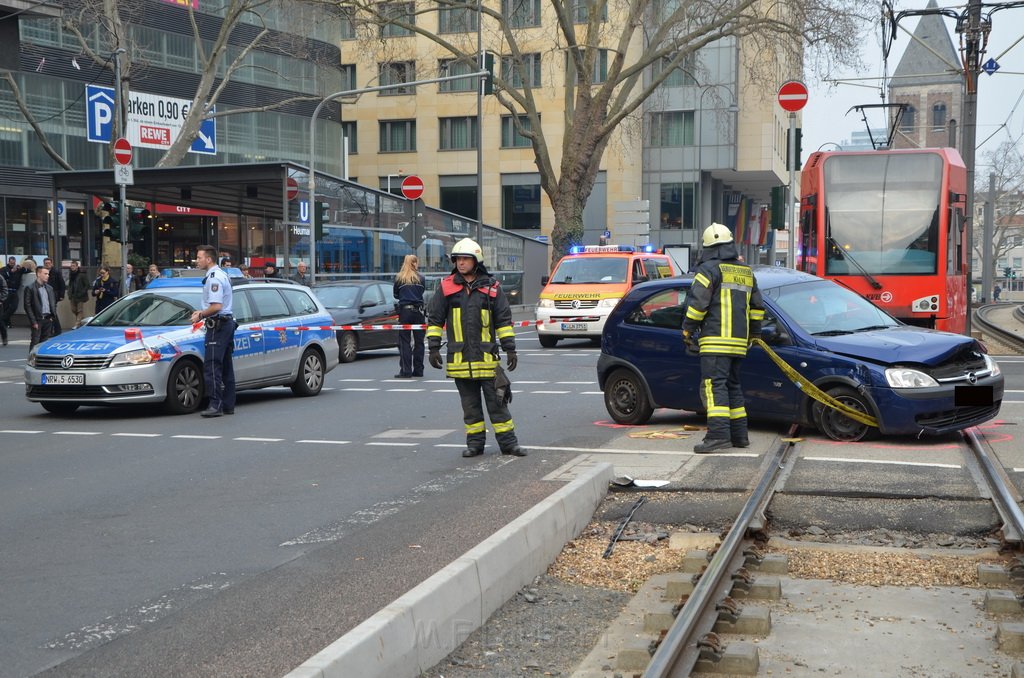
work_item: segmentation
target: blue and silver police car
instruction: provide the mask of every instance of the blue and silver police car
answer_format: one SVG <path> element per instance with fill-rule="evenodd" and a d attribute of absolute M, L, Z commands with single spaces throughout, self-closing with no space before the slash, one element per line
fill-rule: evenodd
<path fill-rule="evenodd" d="M 761 339 L 798 374 L 844 404 L 877 420 L 878 428 L 868 426 L 812 399 L 788 377 L 759 345 L 752 346 L 742 364 L 741 380 L 749 418 L 779 422 L 793 422 L 814 426 L 833 440 L 856 441 L 875 435 L 939 435 L 981 424 L 999 415 L 1005 380 L 982 344 L 971 337 L 904 325 L 850 290 L 834 282 L 794 270 L 775 267 L 753 267 L 766 308 Z M 703 412 L 699 389 L 701 377 L 699 357 L 687 354 L 680 333 L 691 276 L 653 281 L 634 287 L 613 311 L 605 325 L 597 371 L 608 412 L 618 424 L 644 424 L 658 407 Z"/>
<path fill-rule="evenodd" d="M 161 403 L 169 413 L 189 413 L 198 409 L 204 398 L 203 368 L 204 330 L 190 325 L 190 314 L 201 307 L 202 287 L 185 278 L 181 285 L 143 289 L 119 300 L 82 325 L 32 348 L 25 371 L 26 397 L 54 414 L 71 414 L 83 405 L 121 405 L 137 403 Z M 331 326 L 332 316 L 307 288 L 284 282 L 253 285 L 234 280 L 234 315 L 238 325 L 234 339 L 234 367 L 238 390 L 287 385 L 298 396 L 315 396 L 321 391 L 327 373 L 338 365 L 339 348 L 333 329 L 289 329 L 295 327 Z"/>

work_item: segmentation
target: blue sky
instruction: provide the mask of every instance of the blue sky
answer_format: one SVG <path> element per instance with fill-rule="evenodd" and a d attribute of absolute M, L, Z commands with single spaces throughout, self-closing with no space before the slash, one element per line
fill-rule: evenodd
<path fill-rule="evenodd" d="M 982 62 L 991 57 L 997 58 L 1001 68 L 994 76 L 982 74 L 980 79 L 977 135 L 979 163 L 987 151 L 1010 139 L 1019 140 L 1024 132 L 1024 101 L 1019 101 L 1024 85 L 1024 42 L 1003 53 L 1022 37 L 1024 22 L 1024 8 L 1003 10 L 994 14 L 988 48 Z M 847 79 L 877 77 L 883 73 L 879 32 L 877 28 L 864 42 L 863 58 L 867 65 L 861 72 L 848 71 L 836 76 L 841 82 L 836 84 L 808 81 L 809 101 L 803 112 L 803 159 L 823 145 L 831 142 L 842 144 L 852 132 L 866 130 L 858 111 L 847 112 L 853 105 L 882 103 L 879 93 L 880 80 L 841 81 Z M 911 36 L 899 29 L 891 51 L 887 70 L 890 75 L 894 72 L 901 56 L 911 41 Z M 928 0 L 911 0 L 896 4 L 896 10 L 925 8 Z M 959 36 L 955 34 L 953 20 L 945 19 L 954 47 L 959 48 Z M 919 19 L 915 17 L 902 20 L 900 25 L 912 33 Z M 881 113 L 875 113 L 876 127 L 884 124 Z M 940 2 L 939 7 L 964 7 Z M 835 150 L 835 146 L 827 145 L 824 150 Z"/>

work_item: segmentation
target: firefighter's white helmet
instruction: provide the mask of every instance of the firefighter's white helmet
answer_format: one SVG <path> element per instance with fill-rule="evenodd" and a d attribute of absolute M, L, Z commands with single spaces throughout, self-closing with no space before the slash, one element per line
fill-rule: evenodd
<path fill-rule="evenodd" d="M 464 238 L 456 243 L 452 249 L 450 257 L 454 263 L 456 256 L 473 256 L 478 264 L 482 264 L 484 260 L 482 249 L 478 243 L 469 238 Z"/>
<path fill-rule="evenodd" d="M 718 223 L 713 223 L 704 230 L 702 243 L 704 247 L 719 245 L 733 242 L 733 237 L 731 232 L 725 225 Z"/>

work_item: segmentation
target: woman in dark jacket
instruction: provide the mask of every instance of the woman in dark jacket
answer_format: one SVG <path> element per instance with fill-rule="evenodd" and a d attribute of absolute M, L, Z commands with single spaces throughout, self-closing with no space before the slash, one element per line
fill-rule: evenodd
<path fill-rule="evenodd" d="M 100 266 L 99 275 L 93 283 L 91 292 L 96 301 L 96 312 L 97 314 L 112 304 L 120 297 L 120 285 L 118 281 L 111 276 L 111 268 L 105 264 Z"/>
<path fill-rule="evenodd" d="M 401 269 L 394 282 L 394 296 L 398 303 L 400 324 L 423 324 L 425 320 L 424 311 L 425 278 L 418 270 L 418 259 L 416 255 L 406 255 Z M 399 330 L 400 373 L 394 376 L 400 378 L 423 377 L 424 339 L 425 330 Z"/>

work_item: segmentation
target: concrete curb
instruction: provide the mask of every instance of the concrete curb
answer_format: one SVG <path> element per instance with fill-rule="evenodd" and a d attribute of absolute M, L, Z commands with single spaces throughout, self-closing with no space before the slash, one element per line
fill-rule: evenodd
<path fill-rule="evenodd" d="M 568 541 L 574 538 L 589 523 L 613 476 L 613 467 L 605 462 L 582 470 L 578 477 L 312 657 L 288 674 L 285 678 L 334 678 L 351 677 L 414 678 L 450 654 L 497 609 L 548 567 Z"/>

